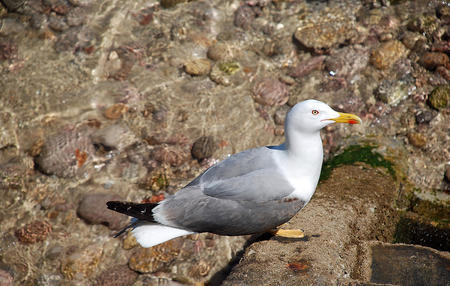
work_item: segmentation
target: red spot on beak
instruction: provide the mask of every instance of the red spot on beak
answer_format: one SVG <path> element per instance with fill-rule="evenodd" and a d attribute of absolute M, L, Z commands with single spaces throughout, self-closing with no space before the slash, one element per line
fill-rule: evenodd
<path fill-rule="evenodd" d="M 355 120 L 352 119 L 347 122 L 350 124 L 358 124 L 359 122 Z"/>

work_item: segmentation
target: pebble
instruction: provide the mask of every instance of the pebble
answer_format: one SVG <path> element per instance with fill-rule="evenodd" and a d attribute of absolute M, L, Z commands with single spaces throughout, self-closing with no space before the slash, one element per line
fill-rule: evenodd
<path fill-rule="evenodd" d="M 326 57 L 327 56 L 315 56 L 317 57 L 312 57 L 308 59 L 301 62 L 295 66 L 291 68 L 290 68 L 288 72 L 289 76 L 296 78 L 300 78 L 305 76 L 311 73 L 312 71 L 317 70 L 322 70 L 324 66 L 324 61 Z"/>
<path fill-rule="evenodd" d="M 90 131 L 84 128 L 73 128 L 57 134 L 56 134 L 48 138 L 45 142 L 38 157 L 35 160 L 40 170 L 46 174 L 53 175 L 53 174 L 59 177 L 74 177 L 81 170 L 92 161 L 95 150 L 89 135 Z"/>
<path fill-rule="evenodd" d="M 418 125 L 419 124 L 428 124 L 435 116 L 432 111 L 428 110 L 420 110 L 415 113 L 415 119 Z"/>
<path fill-rule="evenodd" d="M 409 91 L 414 88 L 414 84 L 412 79 L 405 80 L 407 81 L 401 80 L 386 80 L 382 81 L 375 91 L 375 95 L 376 95 L 378 99 L 391 106 L 396 106 L 400 102 L 405 99 L 409 97 Z"/>
<path fill-rule="evenodd" d="M 99 144 L 109 149 L 113 149 L 121 151 L 130 146 L 136 143 L 138 139 L 132 131 L 126 125 L 122 124 L 115 124 L 100 129 L 92 133 L 91 139 L 94 144 Z"/>
<path fill-rule="evenodd" d="M 231 60 L 233 57 L 233 53 L 232 48 L 228 45 L 224 43 L 220 42 L 218 42 L 209 47 L 209 48 L 207 52 L 207 57 L 212 60 L 217 61 L 224 61 Z"/>
<path fill-rule="evenodd" d="M 65 18 L 56 14 L 52 13 L 48 19 L 48 21 L 49 27 L 55 31 L 60 32 L 62 32 L 68 29 L 69 27 L 65 21 Z"/>
<path fill-rule="evenodd" d="M 424 147 L 426 145 L 427 141 L 425 136 L 419 133 L 415 132 L 411 132 L 407 134 L 407 135 L 409 143 L 415 147 L 420 148 Z"/>
<path fill-rule="evenodd" d="M 241 28 L 245 29 L 249 29 L 251 25 L 255 18 L 256 18 L 257 14 L 254 8 L 247 5 L 242 5 L 235 11 L 234 16 L 234 25 Z"/>
<path fill-rule="evenodd" d="M 128 106 L 122 103 L 117 103 L 107 108 L 104 113 L 105 117 L 109 119 L 114 120 L 118 119 L 123 116 L 122 115 L 128 111 Z"/>
<path fill-rule="evenodd" d="M 0 60 L 9 60 L 16 59 L 18 56 L 18 44 L 10 40 L 2 40 L 0 43 Z"/>
<path fill-rule="evenodd" d="M 104 193 L 95 193 L 93 194 L 87 194 L 83 196 L 78 206 L 77 213 L 80 218 L 84 219 L 87 223 L 94 224 L 103 224 L 110 228 L 115 230 L 119 229 L 124 226 L 127 220 L 127 217 L 119 213 L 109 210 L 106 206 L 106 202 L 113 201 L 122 200 L 123 198 L 116 194 Z"/>
<path fill-rule="evenodd" d="M 131 285 L 134 283 L 138 276 L 136 272 L 131 270 L 127 265 L 116 265 L 107 269 L 100 274 L 97 278 L 97 286 L 120 286 Z"/>
<path fill-rule="evenodd" d="M 331 76 L 335 77 L 339 77 L 352 79 L 354 75 L 360 74 L 367 66 L 369 62 L 369 52 L 368 48 L 357 45 L 354 45 L 335 50 L 325 59 L 325 68 Z"/>
<path fill-rule="evenodd" d="M 328 9 L 325 9 L 319 13 L 314 13 L 300 24 L 294 33 L 294 37 L 299 43 L 301 48 L 306 48 L 306 50 L 311 50 L 315 52 L 322 50 L 327 50 L 350 41 L 358 36 L 358 32 L 356 28 L 355 18 L 347 12 L 341 7 L 333 7 L 333 13 L 328 13 Z"/>
<path fill-rule="evenodd" d="M 396 40 L 391 40 L 393 41 L 384 42 L 377 48 L 371 52 L 370 59 L 371 64 L 375 66 L 378 69 L 387 69 L 391 67 L 396 61 L 403 57 L 405 57 L 408 51 L 406 47 L 400 42 Z"/>
<path fill-rule="evenodd" d="M 270 77 L 266 77 L 261 79 L 256 82 L 253 88 L 253 97 L 255 101 L 261 104 L 266 105 L 273 106 L 277 105 L 280 106 L 285 104 L 289 99 L 289 91 L 288 87 L 277 79 Z"/>
<path fill-rule="evenodd" d="M 103 245 L 98 243 L 88 245 L 85 249 L 77 250 L 71 253 L 64 257 L 61 263 L 61 272 L 67 279 L 74 280 L 80 280 L 84 278 L 89 278 L 96 270 L 101 259 L 103 252 Z"/>
<path fill-rule="evenodd" d="M 419 39 L 423 39 L 425 38 L 424 36 L 414 32 L 406 31 L 405 31 L 401 39 L 402 42 L 407 48 L 411 50 L 414 49 L 416 43 Z"/>
<path fill-rule="evenodd" d="M 44 5 L 48 7 L 53 11 L 61 15 L 64 15 L 68 13 L 71 7 L 70 6 L 68 2 L 64 0 L 44 0 L 42 1 L 43 5 Z"/>
<path fill-rule="evenodd" d="M 193 147 L 192 145 L 191 153 L 194 158 L 198 160 L 202 160 L 208 158 L 209 158 L 213 155 L 217 148 L 217 145 L 215 141 L 213 136 L 202 136 L 194 142 Z"/>
<path fill-rule="evenodd" d="M 45 221 L 39 221 L 37 220 L 32 222 L 17 230 L 16 229 L 15 235 L 21 243 L 28 244 L 32 244 L 38 242 L 44 241 L 52 230 L 51 224 Z"/>
<path fill-rule="evenodd" d="M 129 262 L 129 266 L 132 270 L 137 271 L 141 273 L 152 273 L 154 272 L 168 270 L 170 263 L 176 259 L 180 251 L 182 244 L 182 238 L 177 238 L 150 248 L 138 248 L 136 252 L 130 257 Z"/>
<path fill-rule="evenodd" d="M 434 70 L 438 67 L 441 66 L 445 66 L 447 65 L 449 61 L 449 57 L 444 53 L 436 52 L 427 52 L 422 56 L 421 60 L 421 64 L 426 68 L 430 70 Z"/>
<path fill-rule="evenodd" d="M 174 167 L 176 167 L 182 165 L 187 159 L 186 152 L 181 148 L 177 146 L 159 146 L 155 148 L 154 148 L 152 152 L 151 153 L 151 158 L 161 163 L 165 163 L 169 164 Z"/>
<path fill-rule="evenodd" d="M 437 68 L 436 71 L 437 72 L 446 80 L 449 82 L 450 82 L 450 70 L 445 67 L 441 66 Z"/>
<path fill-rule="evenodd" d="M 0 285 L 3 286 L 13 286 L 14 284 L 14 278 L 10 272 L 3 269 L 0 269 Z"/>
<path fill-rule="evenodd" d="M 436 109 L 440 109 L 445 108 L 449 105 L 450 99 L 450 85 L 448 84 L 446 85 L 442 85 L 435 88 L 431 93 L 428 99 L 430 106 Z"/>
<path fill-rule="evenodd" d="M 198 76 L 206 75 L 210 72 L 211 68 L 211 64 L 209 60 L 207 59 L 194 59 L 185 63 L 184 68 L 186 72 L 187 73 L 191 75 Z"/>
<path fill-rule="evenodd" d="M 238 84 L 239 82 L 243 80 L 242 73 L 238 73 L 238 71 L 241 71 L 241 67 L 238 62 L 228 61 L 223 62 L 217 62 L 213 67 L 210 73 L 210 79 L 216 83 L 221 85 L 228 86 L 234 83 Z"/>

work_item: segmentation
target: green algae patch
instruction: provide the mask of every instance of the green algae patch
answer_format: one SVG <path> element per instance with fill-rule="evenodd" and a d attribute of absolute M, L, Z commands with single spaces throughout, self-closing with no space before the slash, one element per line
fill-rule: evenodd
<path fill-rule="evenodd" d="M 352 145 L 345 149 L 342 153 L 337 155 L 331 159 L 325 162 L 322 168 L 320 179 L 319 181 L 327 180 L 330 176 L 333 169 L 339 166 L 344 165 L 351 165 L 357 162 L 362 162 L 367 164 L 373 167 L 382 167 L 387 169 L 388 173 L 392 176 L 395 181 L 396 177 L 392 162 L 388 161 L 379 153 L 374 151 L 375 146 L 368 146 Z"/>

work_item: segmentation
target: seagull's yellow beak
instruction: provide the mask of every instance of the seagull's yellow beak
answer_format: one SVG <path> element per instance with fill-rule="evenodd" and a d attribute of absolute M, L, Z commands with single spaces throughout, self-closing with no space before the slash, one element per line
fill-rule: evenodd
<path fill-rule="evenodd" d="M 334 121 L 337 123 L 343 123 L 356 124 L 360 124 L 362 121 L 359 117 L 353 114 L 347 113 L 342 113 L 338 112 L 340 116 L 338 116 L 340 117 L 329 119 Z"/>

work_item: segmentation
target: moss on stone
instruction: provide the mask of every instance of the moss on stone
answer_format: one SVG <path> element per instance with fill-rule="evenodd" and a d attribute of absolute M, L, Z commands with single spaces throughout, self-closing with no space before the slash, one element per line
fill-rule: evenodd
<path fill-rule="evenodd" d="M 437 86 L 431 93 L 429 97 L 429 102 L 430 106 L 436 109 L 446 108 L 450 100 L 450 85 L 446 84 L 448 85 L 445 85 Z"/>
<path fill-rule="evenodd" d="M 394 169 L 392 163 L 384 158 L 380 153 L 374 152 L 374 146 L 368 146 L 352 145 L 345 149 L 342 153 L 337 155 L 323 164 L 320 181 L 325 180 L 329 178 L 333 169 L 341 165 L 350 165 L 356 162 L 362 162 L 367 164 L 373 167 L 381 167 L 386 168 L 389 173 L 394 179 L 396 178 Z"/>

